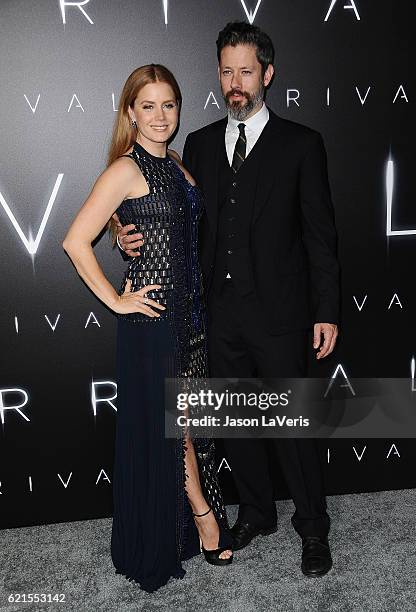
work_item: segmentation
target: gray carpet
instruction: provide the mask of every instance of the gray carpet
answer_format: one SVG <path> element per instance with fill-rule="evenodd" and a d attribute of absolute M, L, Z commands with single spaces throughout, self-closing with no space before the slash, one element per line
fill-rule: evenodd
<path fill-rule="evenodd" d="M 184 563 L 187 574 L 183 580 L 172 580 L 155 594 L 145 594 L 133 583 L 114 573 L 109 551 L 111 519 L 103 519 L 0 531 L 0 611 L 11 612 L 17 610 L 69 610 L 77 612 L 155 610 L 200 612 L 223 611 L 247 612 L 258 611 L 335 612 L 416 611 L 416 537 L 415 533 L 416 497 L 414 489 L 365 494 L 328 497 L 328 506 L 332 519 L 331 538 L 334 566 L 330 573 L 319 579 L 306 578 L 299 572 L 300 541 L 290 524 L 293 502 L 278 502 L 279 528 L 276 534 L 255 539 L 249 547 L 236 553 L 233 566 L 222 568 L 210 567 L 201 556 Z M 31 593 L 38 592 L 65 593 L 66 604 L 8 604 L 9 593 Z M 228 507 L 230 522 L 236 517 L 236 507 Z"/>

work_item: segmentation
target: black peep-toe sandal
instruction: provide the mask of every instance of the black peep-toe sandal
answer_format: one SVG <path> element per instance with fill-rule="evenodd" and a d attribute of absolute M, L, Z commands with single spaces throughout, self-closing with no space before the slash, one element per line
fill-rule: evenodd
<path fill-rule="evenodd" d="M 231 539 L 226 537 L 227 535 L 221 525 L 218 525 L 220 534 L 219 532 L 218 548 L 211 550 L 206 550 L 203 546 L 202 541 L 199 535 L 200 549 L 203 553 L 206 561 L 212 565 L 219 566 L 223 566 L 231 564 L 233 559 L 233 555 L 228 558 L 220 558 L 219 555 L 223 552 L 227 550 L 232 550 Z M 205 516 L 212 511 L 211 506 L 207 511 L 201 514 L 197 514 L 193 513 L 193 517 L 201 517 Z M 225 545 L 224 544 L 228 539 L 230 543 Z"/>

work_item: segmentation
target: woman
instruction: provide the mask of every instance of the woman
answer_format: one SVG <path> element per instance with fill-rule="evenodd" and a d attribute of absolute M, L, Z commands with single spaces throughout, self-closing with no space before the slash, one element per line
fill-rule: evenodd
<path fill-rule="evenodd" d="M 154 64 L 138 68 L 128 77 L 122 92 L 110 147 L 108 168 L 100 176 L 69 230 L 63 244 L 81 277 L 100 300 L 118 315 L 117 367 L 118 407 L 113 485 L 114 508 L 111 545 L 112 558 L 117 572 L 138 582 L 143 589 L 150 592 L 165 584 L 171 576 L 184 577 L 181 561 L 198 554 L 200 545 L 207 561 L 215 565 L 229 565 L 232 560 L 231 540 L 225 510 L 216 476 L 212 439 L 166 439 L 164 435 L 164 378 L 202 378 L 207 376 L 207 360 L 201 282 L 197 257 L 197 226 L 201 211 L 201 193 L 173 150 L 168 152 L 167 143 L 177 128 L 181 95 L 176 79 L 164 66 Z M 112 216 L 115 212 L 122 225 L 131 224 L 143 235 L 140 257 L 131 258 L 119 292 L 108 282 L 95 257 L 91 244 L 107 223 L 115 241 L 116 223 Z"/>

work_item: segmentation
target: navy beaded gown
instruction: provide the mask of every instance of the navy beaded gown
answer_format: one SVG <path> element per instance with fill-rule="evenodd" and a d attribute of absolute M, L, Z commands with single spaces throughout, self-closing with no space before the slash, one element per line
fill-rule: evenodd
<path fill-rule="evenodd" d="M 117 358 L 118 406 L 113 477 L 113 517 L 111 543 L 111 553 L 116 572 L 139 583 L 142 589 L 151 592 L 163 585 L 172 577 L 184 577 L 183 561 L 199 553 L 199 541 L 185 489 L 185 440 L 165 438 L 164 378 L 203 378 L 208 376 L 203 296 L 197 249 L 197 228 L 203 204 L 200 190 L 189 183 L 176 163 L 169 157 L 154 157 L 136 142 L 130 157 L 137 163 L 148 185 L 149 194 L 138 198 L 129 198 L 123 201 L 116 212 L 123 225 L 133 223 L 143 235 L 144 243 L 140 250 L 140 256 L 130 259 L 119 292 L 123 292 L 128 278 L 132 283 L 132 292 L 146 285 L 159 284 L 162 288 L 146 295 L 167 307 L 158 317 L 151 318 L 141 313 L 118 315 Z M 217 479 L 213 440 L 204 438 L 193 440 L 203 492 L 219 523 L 227 531 L 227 518 Z"/>

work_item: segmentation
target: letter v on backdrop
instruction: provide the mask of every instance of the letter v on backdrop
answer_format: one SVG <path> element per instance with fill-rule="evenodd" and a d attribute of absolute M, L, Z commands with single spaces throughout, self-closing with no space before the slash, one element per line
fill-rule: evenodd
<path fill-rule="evenodd" d="M 59 173 L 56 180 L 39 228 L 35 239 L 33 239 L 31 230 L 29 227 L 28 238 L 23 232 L 15 216 L 6 201 L 2 193 L 0 191 L 0 202 L 3 208 L 22 242 L 30 255 L 34 256 L 37 251 L 47 223 L 53 206 L 55 202 L 59 188 L 61 184 L 64 175 L 63 173 Z"/>
<path fill-rule="evenodd" d="M 251 24 L 253 23 L 256 16 L 259 8 L 262 2 L 262 0 L 257 0 L 256 6 L 253 10 L 249 10 L 245 1 L 246 0 L 240 0 L 242 6 L 249 22 Z"/>

